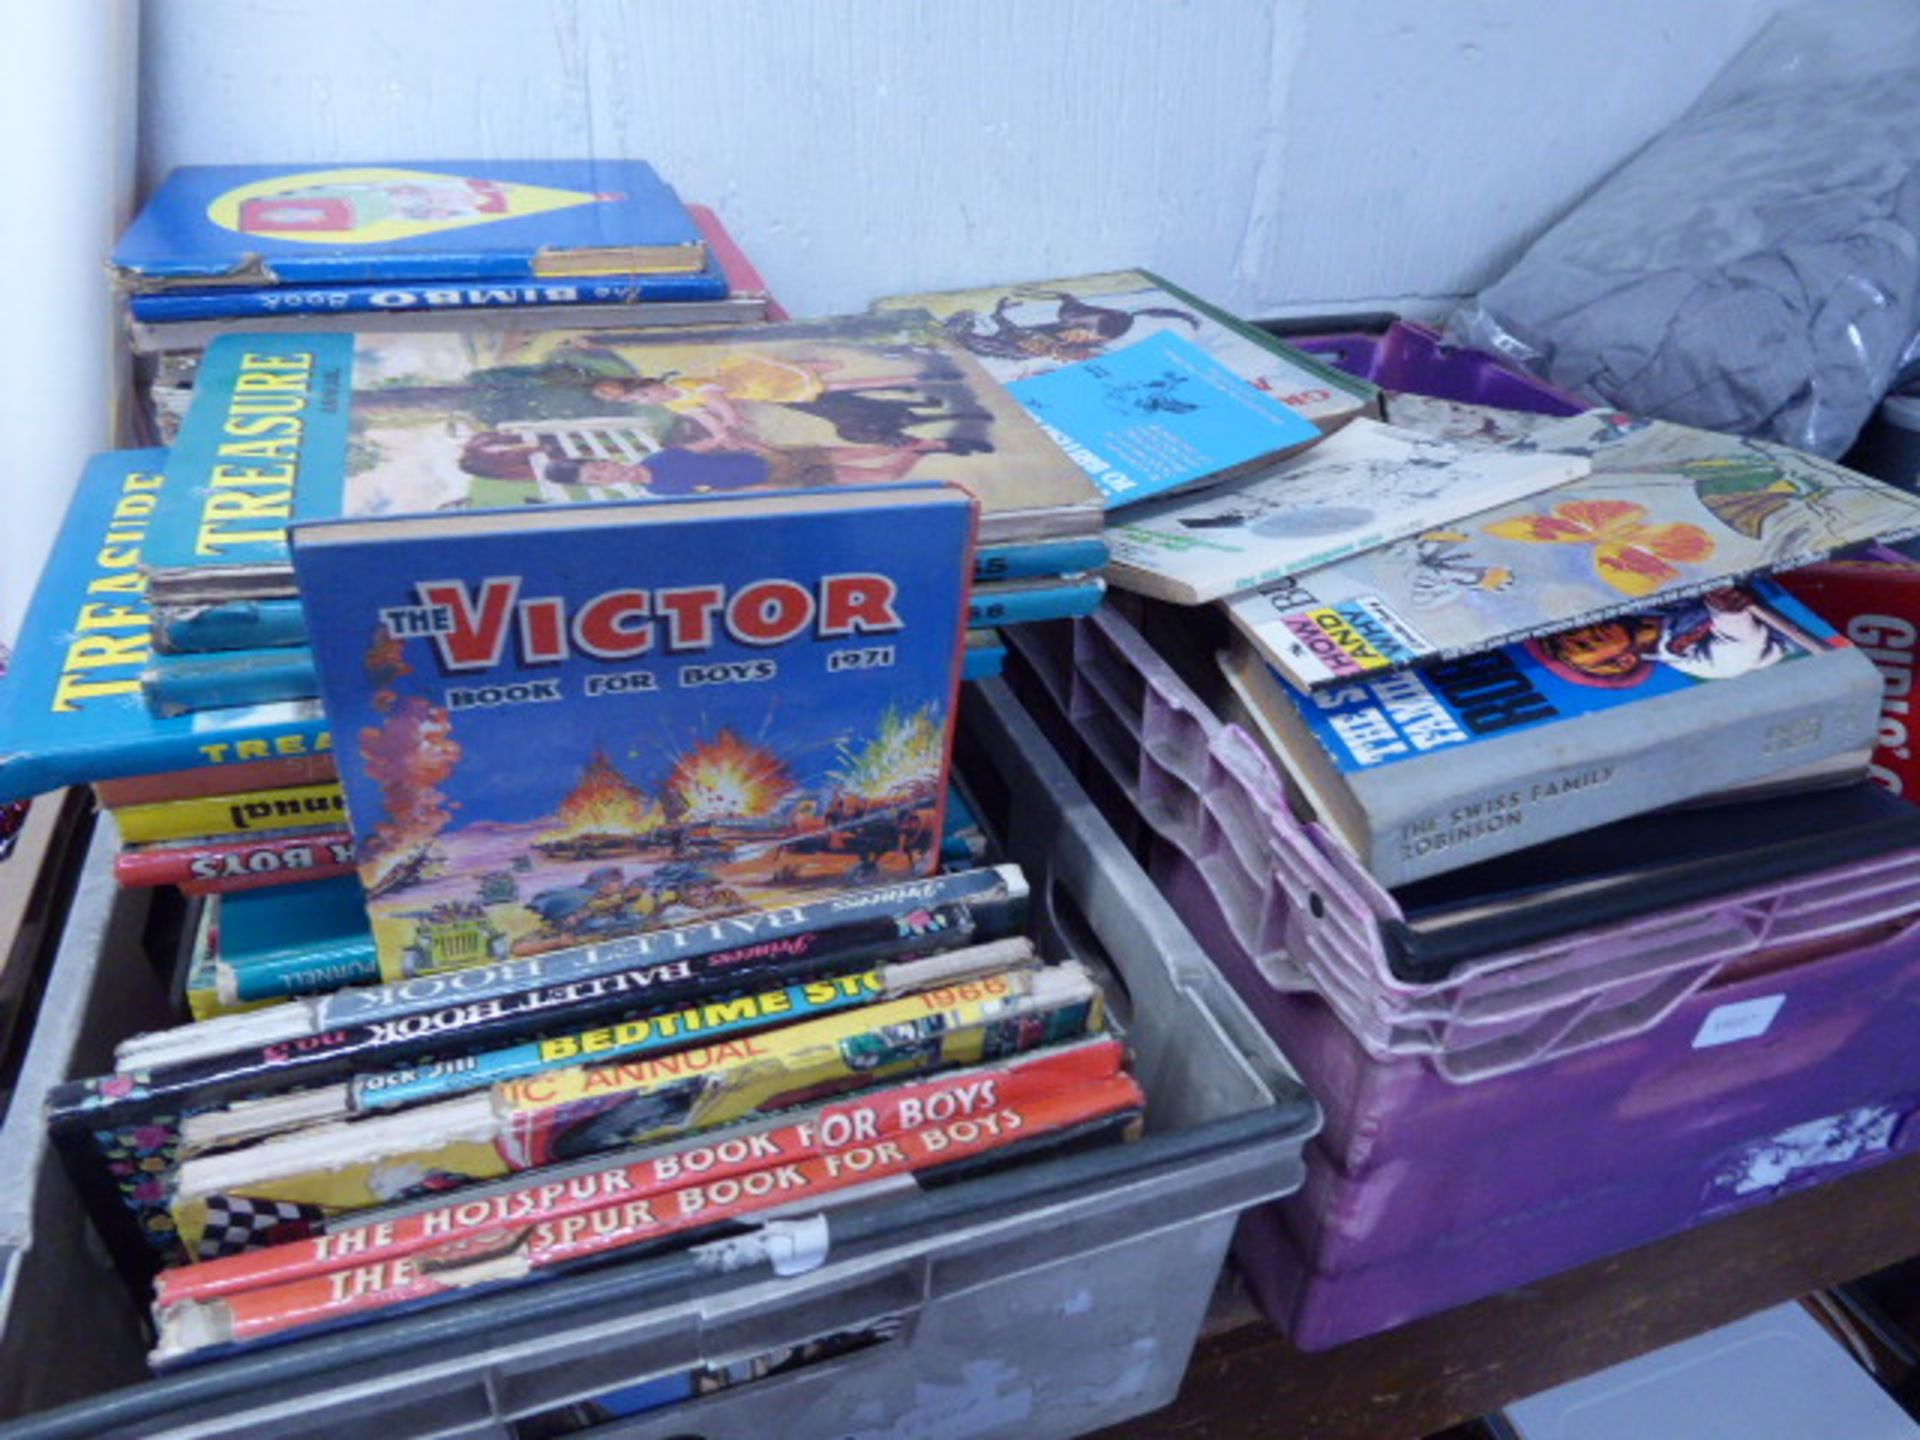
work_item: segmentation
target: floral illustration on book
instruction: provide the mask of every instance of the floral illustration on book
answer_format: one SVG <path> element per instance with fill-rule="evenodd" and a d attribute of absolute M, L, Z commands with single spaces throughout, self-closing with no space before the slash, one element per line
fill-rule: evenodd
<path fill-rule="evenodd" d="M 722 344 L 663 346 L 653 337 L 614 331 L 584 336 L 531 333 L 512 336 L 480 365 L 436 374 L 447 357 L 423 352 L 410 373 L 408 343 L 389 338 L 382 354 L 362 351 L 362 367 L 382 366 L 357 393 L 348 463 L 348 512 L 355 514 L 798 489 L 984 474 L 997 455 L 995 406 L 940 346 L 916 342 L 903 331 L 894 343 L 837 344 L 824 326 L 819 336 L 759 341 L 751 350 Z"/>
<path fill-rule="evenodd" d="M 1715 552 L 1714 539 L 1698 526 L 1688 523 L 1648 524 L 1648 507 L 1624 500 L 1566 500 L 1549 510 L 1489 523 L 1483 527 L 1488 535 L 1533 543 L 1590 546 L 1596 574 L 1629 597 L 1645 595 L 1685 577 L 1684 566 L 1709 560 Z"/>

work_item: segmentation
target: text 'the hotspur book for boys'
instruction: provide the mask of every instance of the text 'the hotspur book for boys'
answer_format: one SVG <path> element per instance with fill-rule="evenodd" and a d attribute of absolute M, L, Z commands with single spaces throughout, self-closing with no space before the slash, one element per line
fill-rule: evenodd
<path fill-rule="evenodd" d="M 338 759 L 377 945 L 390 973 L 420 974 L 510 958 L 928 873 L 937 859 L 975 519 L 974 503 L 954 486 L 910 486 L 343 522 L 296 527 L 292 548 L 329 712 L 341 737 Z"/>

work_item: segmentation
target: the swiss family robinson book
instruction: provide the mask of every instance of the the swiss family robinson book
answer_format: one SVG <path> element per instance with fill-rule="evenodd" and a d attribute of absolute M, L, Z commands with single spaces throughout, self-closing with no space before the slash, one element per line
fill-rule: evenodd
<path fill-rule="evenodd" d="M 658 497 L 668 498 L 920 481 L 954 482 L 979 500 L 981 543 L 996 544 L 1099 532 L 1099 495 L 1084 474 L 969 357 L 922 317 L 856 318 L 681 335 L 612 331 L 228 335 L 210 345 L 168 472 L 184 491 L 154 516 L 146 558 L 155 600 L 186 602 L 294 594 L 284 531 L 294 521 Z"/>
<path fill-rule="evenodd" d="M 315 524 L 294 529 L 293 556 L 316 653 L 377 948 L 387 973 L 416 974 L 527 955 L 929 873 L 937 862 L 976 508 L 959 488 L 930 484 Z"/>

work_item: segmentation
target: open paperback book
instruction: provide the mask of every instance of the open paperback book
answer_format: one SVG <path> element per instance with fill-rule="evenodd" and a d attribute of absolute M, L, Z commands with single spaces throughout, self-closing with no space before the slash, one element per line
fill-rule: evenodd
<path fill-rule="evenodd" d="M 1361 418 L 1312 449 L 1247 480 L 1130 510 L 1110 531 L 1112 581 L 1119 587 L 1182 604 L 1198 604 L 1284 578 L 1585 476 L 1591 466 L 1579 455 L 1472 448 Z"/>
<path fill-rule="evenodd" d="M 1804 565 L 1866 540 L 1920 534 L 1920 497 L 1787 447 L 1608 412 L 1589 412 L 1541 429 L 1517 446 L 1584 456 L 1592 474 L 1533 496 L 1232 598 L 1225 603 L 1232 619 L 1289 682 L 1307 690 L 1434 660 L 1454 658 L 1716 590 L 1753 575 Z"/>

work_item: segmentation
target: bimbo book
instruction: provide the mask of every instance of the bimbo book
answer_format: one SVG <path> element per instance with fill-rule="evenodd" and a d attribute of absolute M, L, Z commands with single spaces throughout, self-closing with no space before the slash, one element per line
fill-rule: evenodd
<path fill-rule="evenodd" d="M 118 284 L 133 294 L 382 282 L 541 280 L 568 277 L 682 274 L 703 271 L 709 258 L 700 232 L 672 189 L 644 161 L 393 162 L 293 169 L 283 166 L 187 166 L 172 171 L 116 249 L 111 264 Z"/>
<path fill-rule="evenodd" d="M 913 486 L 298 526 L 293 549 L 329 714 L 350 742 L 337 756 L 382 969 L 402 975 L 550 951 L 713 915 L 787 904 L 852 886 L 927 874 L 937 860 L 975 520 L 973 501 L 950 486 Z"/>

